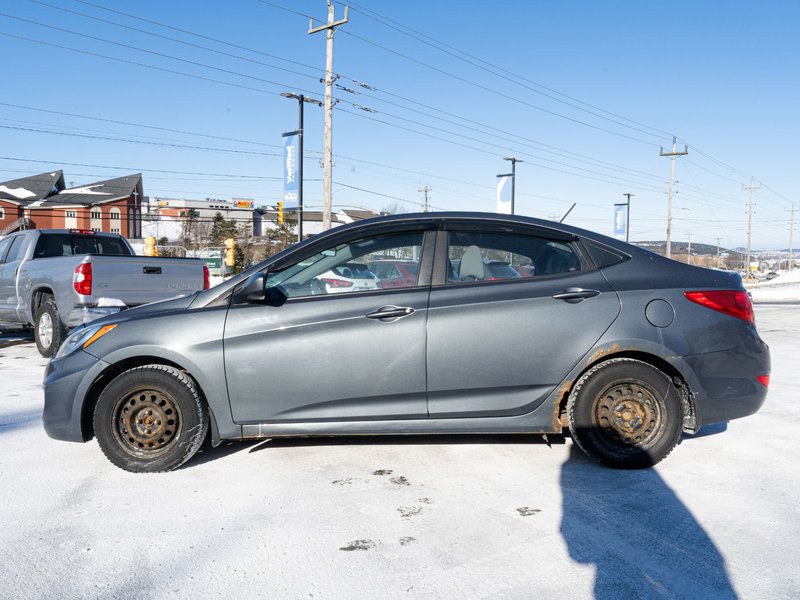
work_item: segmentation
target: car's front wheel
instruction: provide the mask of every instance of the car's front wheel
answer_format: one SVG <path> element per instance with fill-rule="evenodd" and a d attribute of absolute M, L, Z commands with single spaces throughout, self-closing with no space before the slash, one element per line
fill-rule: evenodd
<path fill-rule="evenodd" d="M 635 359 L 619 358 L 601 363 L 587 371 L 577 382 L 568 402 L 569 427 L 574 441 L 589 456 L 611 467 L 634 469 L 652 466 L 667 456 L 678 442 L 682 431 L 683 411 L 682 402 L 674 385 L 667 375 L 652 365 Z"/>
<path fill-rule="evenodd" d="M 173 470 L 191 458 L 201 446 L 207 432 L 209 419 L 207 410 L 195 383 L 186 373 L 167 365 L 145 365 L 128 370 L 116 377 L 100 394 L 94 413 L 94 431 L 103 452 L 112 463 L 130 472 L 156 472 Z"/>

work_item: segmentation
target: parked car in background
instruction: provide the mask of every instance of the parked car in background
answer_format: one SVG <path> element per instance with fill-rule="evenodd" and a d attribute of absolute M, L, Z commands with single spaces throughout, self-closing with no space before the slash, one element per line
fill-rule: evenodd
<path fill-rule="evenodd" d="M 368 263 L 368 268 L 373 272 L 380 281 L 379 286 L 384 289 L 388 289 L 400 287 L 409 287 L 415 285 L 419 274 L 419 263 L 415 261 L 405 261 L 397 260 L 383 259 Z"/>
<path fill-rule="evenodd" d="M 338 227 L 299 243 L 208 291 L 124 311 L 74 330 L 48 365 L 44 382 L 44 426 L 52 438 L 82 442 L 96 436 L 103 452 L 115 464 L 132 472 L 174 470 L 196 453 L 210 428 L 211 441 L 301 436 L 449 433 L 560 433 L 567 428 L 576 444 L 590 456 L 613 467 L 642 469 L 667 457 L 685 432 L 755 413 L 765 400 L 770 372 L 769 350 L 756 331 L 752 306 L 739 275 L 690 266 L 601 235 L 562 224 L 516 216 L 472 213 L 424 213 L 381 217 Z M 355 283 L 333 294 L 321 280 L 348 267 L 370 264 L 391 256 L 419 256 L 418 278 L 404 287 L 356 289 Z M 533 277 L 494 278 L 491 263 L 516 261 L 537 266 Z"/>
<path fill-rule="evenodd" d="M 484 261 L 484 267 L 488 275 L 488 280 L 511 279 L 520 278 L 520 273 L 512 267 L 509 263 L 500 261 L 490 260 L 488 261 Z"/>
<path fill-rule="evenodd" d="M 378 279 L 369 269 L 367 265 L 358 263 L 345 263 L 347 264 L 337 265 L 325 273 L 321 274 L 318 278 L 324 285 L 328 293 L 334 293 L 373 290 L 379 288 L 379 283 Z"/>
<path fill-rule="evenodd" d="M 89 230 L 33 230 L 17 232 L 0 239 L 0 324 L 32 326 L 37 347 L 42 356 L 51 356 L 59 347 L 69 329 L 133 306 L 195 292 L 209 287 L 208 270 L 201 259 L 179 259 L 136 256 L 125 238 L 117 234 L 99 233 Z"/>

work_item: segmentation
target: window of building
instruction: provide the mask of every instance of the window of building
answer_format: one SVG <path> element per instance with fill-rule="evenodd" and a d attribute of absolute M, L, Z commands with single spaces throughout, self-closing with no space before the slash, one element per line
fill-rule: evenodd
<path fill-rule="evenodd" d="M 111 229 L 111 233 L 119 234 L 120 233 L 120 229 L 117 227 L 112 227 Z"/>
<path fill-rule="evenodd" d="M 90 218 L 98 220 L 102 219 L 102 213 L 100 209 L 93 209 L 90 213 Z"/>
<path fill-rule="evenodd" d="M 110 220 L 116 220 L 116 221 L 120 220 L 120 213 L 119 209 L 113 208 L 111 208 L 109 216 Z M 112 228 L 112 232 L 114 231 Z M 117 231 L 118 233 L 118 228 Z"/>
<path fill-rule="evenodd" d="M 65 212 L 65 216 L 68 218 L 77 218 L 77 211 L 72 210 L 68 210 L 66 211 Z"/>
<path fill-rule="evenodd" d="M 1 207 L 0 208 L 0 219 L 4 219 L 5 217 L 4 213 L 4 209 Z"/>

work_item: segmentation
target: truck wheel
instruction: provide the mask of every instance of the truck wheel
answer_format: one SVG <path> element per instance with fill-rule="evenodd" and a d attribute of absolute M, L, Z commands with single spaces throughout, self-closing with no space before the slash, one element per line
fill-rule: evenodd
<path fill-rule="evenodd" d="M 200 447 L 206 435 L 209 422 L 208 412 L 193 380 L 186 374 L 172 367 L 163 365 L 146 365 L 128 370 L 114 379 L 100 394 L 94 413 L 94 431 L 103 452 L 112 463 L 125 470 L 133 472 L 159 472 L 173 470 L 191 458 Z"/>
<path fill-rule="evenodd" d="M 52 296 L 47 295 L 40 305 L 35 316 L 34 323 L 34 336 L 38 351 L 42 356 L 47 358 L 55 354 L 66 336 L 66 329 L 61 321 L 56 304 Z"/>
<path fill-rule="evenodd" d="M 569 426 L 573 439 L 581 449 L 591 457 L 611 467 L 630 469 L 645 468 L 654 465 L 667 456 L 678 442 L 681 434 L 683 417 L 682 403 L 669 377 L 651 365 L 634 359 L 620 358 L 604 362 L 590 369 L 578 381 L 568 401 Z"/>

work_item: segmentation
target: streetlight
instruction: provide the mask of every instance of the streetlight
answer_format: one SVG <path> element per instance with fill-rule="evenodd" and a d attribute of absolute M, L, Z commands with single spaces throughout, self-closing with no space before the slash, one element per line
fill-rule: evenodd
<path fill-rule="evenodd" d="M 299 112 L 299 119 L 298 130 L 295 132 L 290 132 L 284 136 L 294 133 L 298 134 L 299 149 L 298 172 L 298 241 L 302 241 L 303 237 L 303 160 L 304 156 L 303 141 L 304 112 L 303 108 L 305 102 L 316 104 L 322 108 L 323 102 L 299 94 L 284 92 L 281 96 L 292 99 L 298 100 Z"/>

